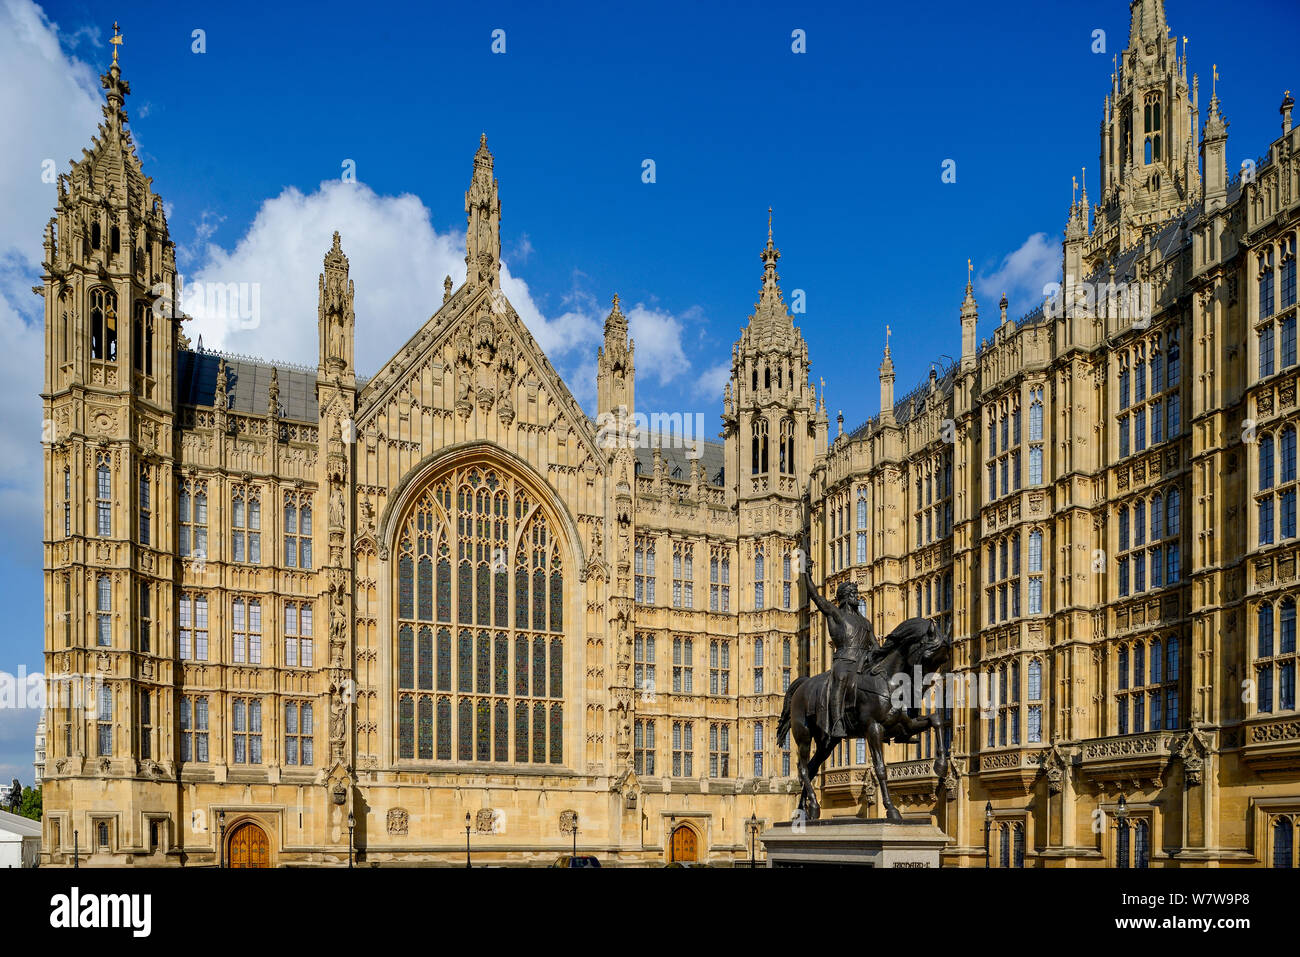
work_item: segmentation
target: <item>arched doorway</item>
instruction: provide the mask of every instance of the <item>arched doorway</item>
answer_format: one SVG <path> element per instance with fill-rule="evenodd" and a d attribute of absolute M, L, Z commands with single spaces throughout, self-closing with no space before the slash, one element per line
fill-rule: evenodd
<path fill-rule="evenodd" d="M 698 858 L 698 841 L 695 831 L 689 826 L 684 824 L 676 827 L 671 836 L 670 862 L 696 862 Z"/>
<path fill-rule="evenodd" d="M 237 825 L 228 838 L 227 859 L 229 868 L 270 868 L 269 842 L 265 831 L 255 823 L 250 821 Z"/>

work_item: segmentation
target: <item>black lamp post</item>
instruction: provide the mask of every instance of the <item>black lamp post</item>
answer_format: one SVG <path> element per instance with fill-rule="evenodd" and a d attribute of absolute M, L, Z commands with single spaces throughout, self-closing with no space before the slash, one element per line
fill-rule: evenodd
<path fill-rule="evenodd" d="M 752 869 L 756 866 L 755 847 L 758 828 L 758 820 L 752 812 L 750 820 L 751 839 L 750 840 L 750 865 Z"/>
<path fill-rule="evenodd" d="M 577 858 L 576 849 L 576 839 L 579 831 L 578 822 L 578 816 L 576 811 L 574 812 L 573 827 L 573 857 Z"/>
<path fill-rule="evenodd" d="M 985 869 L 990 868 L 990 832 L 994 815 L 991 801 L 986 802 L 985 812 L 984 843 Z"/>
<path fill-rule="evenodd" d="M 1116 848 L 1116 867 L 1127 868 L 1129 863 L 1129 849 L 1127 837 L 1127 819 L 1129 815 L 1125 796 L 1121 794 L 1119 798 L 1115 812 L 1117 833 Z M 1121 833 L 1126 837 L 1122 849 L 1118 838 Z M 1121 859 L 1121 850 L 1123 855 Z"/>
<path fill-rule="evenodd" d="M 224 869 L 226 866 L 224 854 L 225 849 L 224 840 L 224 836 L 226 828 L 226 815 L 224 810 L 221 810 L 218 815 L 220 848 L 219 849 L 219 868 Z"/>
<path fill-rule="evenodd" d="M 349 833 L 349 846 L 348 867 L 350 870 L 353 866 L 353 836 L 355 824 L 355 818 L 353 812 L 349 811 L 347 820 Z"/>
<path fill-rule="evenodd" d="M 471 817 L 468 811 L 465 816 L 466 846 L 466 867 L 471 868 L 470 847 L 470 841 Z"/>
<path fill-rule="evenodd" d="M 675 830 L 675 815 L 670 815 L 670 828 L 668 837 L 670 854 L 670 864 L 675 863 L 675 858 L 674 854 L 675 850 L 674 836 Z"/>
<path fill-rule="evenodd" d="M 78 831 L 74 829 L 74 861 L 73 865 L 74 869 L 79 869 L 79 835 Z"/>

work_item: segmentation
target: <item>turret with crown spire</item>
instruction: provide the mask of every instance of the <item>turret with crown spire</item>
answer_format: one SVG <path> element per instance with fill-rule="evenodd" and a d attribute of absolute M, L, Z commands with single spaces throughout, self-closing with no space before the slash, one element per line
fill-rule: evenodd
<path fill-rule="evenodd" d="M 155 194 L 135 152 L 124 106 L 131 87 L 123 77 L 117 54 L 124 38 L 114 23 L 113 60 L 100 80 L 105 93 L 103 118 L 89 148 L 57 180 L 57 204 L 45 234 L 45 289 L 49 364 L 46 371 L 46 388 L 52 392 L 76 382 L 113 386 L 165 404 L 172 402 L 172 359 L 177 340 L 179 292 L 176 288 L 174 246 L 170 241 L 161 198 Z"/>
<path fill-rule="evenodd" d="M 1097 222 L 1089 243 L 1087 269 L 1091 273 L 1100 260 L 1132 245 L 1148 228 L 1184 210 L 1200 196 L 1200 173 L 1195 148 L 1198 118 L 1195 85 L 1189 87 L 1185 56 L 1179 56 L 1178 38 L 1170 36 L 1163 0 L 1132 0 L 1129 44 L 1117 61 L 1103 111 L 1100 159 L 1101 201 L 1097 210 Z M 1077 230 L 1076 217 L 1072 210 L 1071 229 Z"/>
<path fill-rule="evenodd" d="M 774 242 L 772 211 L 769 207 L 767 241 L 759 255 L 763 266 L 759 297 L 734 349 L 730 400 L 724 413 L 724 434 L 729 445 L 728 460 L 742 475 L 763 477 L 747 483 L 749 492 L 793 488 L 796 483 L 779 477 L 796 475 L 796 468 L 809 468 L 816 411 L 808 378 L 807 347 L 784 300 L 776 267 L 781 255 Z"/>

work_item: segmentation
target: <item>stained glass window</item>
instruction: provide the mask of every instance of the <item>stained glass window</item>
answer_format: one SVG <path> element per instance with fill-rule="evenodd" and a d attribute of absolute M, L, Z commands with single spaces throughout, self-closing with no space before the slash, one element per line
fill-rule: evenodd
<path fill-rule="evenodd" d="M 551 574 L 550 587 L 550 609 L 551 631 L 563 631 L 563 579 L 562 572 L 557 564 Z"/>
<path fill-rule="evenodd" d="M 537 696 L 545 695 L 546 657 L 546 640 L 539 636 L 534 638 L 533 645 L 533 694 Z"/>
<path fill-rule="evenodd" d="M 433 644 L 432 629 L 428 626 L 423 626 L 419 632 L 418 660 L 419 678 L 419 689 L 424 690 L 433 690 Z"/>
<path fill-rule="evenodd" d="M 468 761 L 473 759 L 473 706 L 472 699 L 463 697 L 458 700 L 458 760 Z"/>
<path fill-rule="evenodd" d="M 422 759 L 431 759 L 433 755 L 433 701 L 428 695 L 419 698 L 418 756 Z"/>
<path fill-rule="evenodd" d="M 433 617 L 433 587 L 432 564 L 431 558 L 427 555 L 422 555 L 419 560 L 418 586 L 419 618 L 424 621 L 431 621 Z"/>
<path fill-rule="evenodd" d="M 398 752 L 400 758 L 560 764 L 564 759 L 562 725 L 564 600 L 563 543 L 550 534 L 547 516 L 535 506 L 513 478 L 481 465 L 450 474 L 416 499 L 399 528 L 396 555 L 396 665 L 399 691 L 441 692 L 436 699 L 431 695 L 403 695 L 398 704 Z M 298 532 L 305 532 L 303 502 L 291 501 Z M 454 621 L 468 627 L 456 630 L 431 624 Z"/>
<path fill-rule="evenodd" d="M 405 619 L 414 618 L 414 576 L 413 561 L 410 553 L 402 555 L 399 559 L 399 617 Z"/>
<path fill-rule="evenodd" d="M 451 622 L 451 576 L 449 556 L 449 550 L 444 540 L 439 549 L 439 555 L 437 565 L 437 620 L 443 622 Z"/>
<path fill-rule="evenodd" d="M 414 688 L 414 661 L 413 630 L 411 625 L 402 625 L 399 630 L 399 688 Z"/>
<path fill-rule="evenodd" d="M 477 702 L 476 712 L 477 722 L 476 745 L 476 759 L 482 761 L 490 761 L 490 750 L 491 736 L 490 721 L 491 717 L 490 702 L 486 699 L 479 698 Z"/>
<path fill-rule="evenodd" d="M 477 639 L 476 670 L 476 690 L 480 693 L 487 693 L 491 691 L 490 683 L 491 679 L 490 650 L 490 639 L 487 632 L 480 632 Z"/>
<path fill-rule="evenodd" d="M 452 724 L 450 699 L 446 696 L 438 697 L 437 706 L 437 759 L 442 760 L 450 760 L 452 756 L 451 738 L 452 734 L 451 728 Z"/>
<path fill-rule="evenodd" d="M 516 703 L 515 710 L 515 752 L 514 756 L 516 762 L 526 762 L 528 758 L 528 705 L 521 701 Z"/>
<path fill-rule="evenodd" d="M 550 672 L 550 697 L 557 698 L 562 698 L 563 669 L 562 642 L 561 638 L 551 638 Z"/>
<path fill-rule="evenodd" d="M 473 687 L 473 660 L 472 637 L 470 631 L 462 630 L 458 637 L 458 679 L 457 690 L 461 692 L 471 692 Z"/>
<path fill-rule="evenodd" d="M 500 762 L 509 761 L 508 752 L 508 734 L 509 730 L 507 701 L 497 700 L 494 705 L 494 713 L 493 724 L 494 728 L 493 745 L 493 760 Z"/>
<path fill-rule="evenodd" d="M 557 703 L 551 705 L 550 718 L 550 762 L 554 764 L 561 763 L 562 757 L 563 717 L 561 705 Z"/>
<path fill-rule="evenodd" d="M 402 695 L 399 699 L 398 707 L 399 717 L 399 758 L 414 758 L 414 699 L 409 695 Z"/>
<path fill-rule="evenodd" d="M 532 760 L 536 763 L 542 763 L 546 761 L 546 706 L 539 702 L 534 705 L 533 712 L 533 737 Z"/>
<path fill-rule="evenodd" d="M 446 628 L 439 628 L 437 636 L 437 691 L 451 691 L 452 662 L 451 655 L 451 639 L 450 630 Z"/>
<path fill-rule="evenodd" d="M 508 641 L 504 632 L 499 632 L 496 636 L 494 644 L 494 675 L 493 690 L 495 694 L 502 695 L 508 694 Z"/>

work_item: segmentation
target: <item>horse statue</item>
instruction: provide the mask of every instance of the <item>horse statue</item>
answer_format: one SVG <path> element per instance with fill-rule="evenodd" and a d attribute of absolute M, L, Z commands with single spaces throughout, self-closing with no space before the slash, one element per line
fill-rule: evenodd
<path fill-rule="evenodd" d="M 809 593 L 826 616 L 835 654 L 832 670 L 798 678 L 788 687 L 777 729 L 777 746 L 784 746 L 787 734 L 792 732 L 797 751 L 801 790 L 798 806 L 804 820 L 817 820 L 821 812 L 811 781 L 836 745 L 842 740 L 866 737 L 874 771 L 889 821 L 902 821 L 889 795 L 883 751 L 885 742 L 905 743 L 926 730 L 937 729 L 938 749 L 935 772 L 942 779 L 947 771 L 949 755 L 940 706 L 928 715 L 915 714 L 916 709 L 896 704 L 890 689 L 891 676 L 902 674 L 912 680 L 919 665 L 920 675 L 934 675 L 951 660 L 952 637 L 940 633 L 934 620 L 917 617 L 904 621 L 877 647 L 869 623 L 858 611 L 856 586 L 849 582 L 840 586 L 833 604 L 816 591 L 809 569 L 805 571 Z M 810 757 L 810 745 L 815 742 L 818 750 Z"/>

